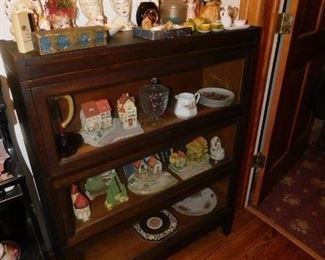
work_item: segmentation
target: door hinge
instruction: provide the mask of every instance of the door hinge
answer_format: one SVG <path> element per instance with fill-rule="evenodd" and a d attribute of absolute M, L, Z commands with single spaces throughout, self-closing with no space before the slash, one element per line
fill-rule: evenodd
<path fill-rule="evenodd" d="M 265 166 L 266 156 L 261 152 L 259 152 L 253 156 L 253 160 L 252 167 L 259 168 L 263 168 Z"/>
<path fill-rule="evenodd" d="M 281 34 L 287 34 L 291 33 L 293 25 L 293 17 L 291 14 L 287 13 L 279 13 L 278 15 L 277 26 L 276 33 Z"/>

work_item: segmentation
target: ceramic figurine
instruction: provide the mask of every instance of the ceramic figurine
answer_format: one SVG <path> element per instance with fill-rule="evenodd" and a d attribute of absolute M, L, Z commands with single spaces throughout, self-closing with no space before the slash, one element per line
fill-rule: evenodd
<path fill-rule="evenodd" d="M 207 160 L 209 159 L 208 150 L 208 144 L 205 138 L 201 137 L 198 137 L 186 145 L 187 152 L 186 154 L 189 160 L 194 161 L 198 161 Z"/>
<path fill-rule="evenodd" d="M 105 99 L 101 99 L 103 100 L 94 101 L 90 101 L 82 104 L 80 114 L 81 122 L 83 129 L 87 132 L 91 132 L 102 129 L 106 129 L 112 126 L 112 123 L 111 108 L 107 100 Z"/>
<path fill-rule="evenodd" d="M 205 138 L 201 136 L 196 138 L 192 141 L 186 145 L 186 154 L 180 151 L 178 153 L 172 152 L 169 158 L 169 169 L 176 173 L 180 178 L 184 180 L 190 178 L 211 168 L 212 167 L 209 161 L 208 144 Z"/>
<path fill-rule="evenodd" d="M 119 178 L 115 169 L 112 169 L 112 170 L 102 173 L 101 176 L 107 188 L 106 195 L 105 205 L 107 209 L 111 209 L 115 206 L 123 202 L 124 202 L 128 201 L 128 197 L 126 188 L 121 182 Z"/>
<path fill-rule="evenodd" d="M 196 7 L 197 5 L 196 0 L 187 0 L 187 14 L 186 18 L 187 22 L 188 20 L 196 18 L 196 12 L 195 14 Z"/>
<path fill-rule="evenodd" d="M 113 9 L 116 13 L 116 17 L 112 20 L 112 24 L 111 27 L 113 28 L 117 28 L 115 27 L 121 28 L 122 31 L 132 30 L 133 26 L 133 25 L 130 19 L 131 11 L 131 0 L 110 0 L 111 5 Z"/>
<path fill-rule="evenodd" d="M 77 219 L 84 221 L 84 222 L 90 219 L 91 214 L 90 207 L 90 201 L 87 197 L 87 196 L 80 192 L 78 188 L 74 183 L 71 187 L 71 197 L 73 205 L 73 210 L 75 215 Z"/>
<path fill-rule="evenodd" d="M 96 197 L 105 193 L 106 193 L 106 187 L 103 179 L 101 175 L 96 175 L 98 176 L 95 176 L 88 178 L 85 184 L 86 195 L 92 200 L 96 198 Z"/>
<path fill-rule="evenodd" d="M 130 191 L 136 194 L 144 195 L 156 193 L 165 189 L 177 183 L 177 179 L 167 172 L 163 171 L 162 164 L 157 154 L 145 158 L 137 161 L 132 164 L 133 168 L 127 167 L 124 168 L 128 177 L 128 187 Z"/>
<path fill-rule="evenodd" d="M 67 29 L 72 27 L 76 27 L 76 23 L 75 22 L 77 9 L 76 8 L 76 0 L 49 0 L 47 3 L 47 7 L 51 23 L 52 28 L 55 29 Z"/>
<path fill-rule="evenodd" d="M 205 5 L 201 8 L 200 12 L 200 16 L 201 18 L 205 18 L 208 22 L 215 22 L 220 19 L 220 7 L 221 1 L 211 0 L 213 1 L 207 1 Z"/>
<path fill-rule="evenodd" d="M 104 25 L 104 19 L 103 4 L 103 0 L 79 0 L 79 5 L 82 12 L 86 17 L 88 19 L 88 23 L 87 21 L 86 26 L 103 25 Z"/>
<path fill-rule="evenodd" d="M 144 180 L 149 178 L 148 168 L 147 165 L 144 160 L 138 160 L 133 163 L 136 173 L 135 173 L 140 180 Z"/>
<path fill-rule="evenodd" d="M 187 163 L 187 157 L 185 153 L 181 151 L 177 151 L 179 152 L 172 152 L 169 157 L 169 168 L 176 172 L 181 172 L 186 169 Z"/>
<path fill-rule="evenodd" d="M 210 142 L 210 154 L 211 158 L 217 162 L 224 159 L 225 157 L 225 151 L 222 147 L 221 145 L 221 141 L 219 137 L 217 136 L 216 136 L 212 138 Z"/>
<path fill-rule="evenodd" d="M 117 104 L 118 116 L 120 120 L 121 120 L 123 124 L 123 128 L 126 129 L 133 128 L 137 126 L 137 110 L 135 105 L 135 101 L 134 97 L 130 97 L 128 93 L 123 93 L 121 97 L 118 99 Z"/>
<path fill-rule="evenodd" d="M 157 176 L 162 173 L 162 163 L 157 156 L 152 155 L 145 159 L 146 163 L 148 167 L 148 171 L 149 171 L 155 176 Z"/>

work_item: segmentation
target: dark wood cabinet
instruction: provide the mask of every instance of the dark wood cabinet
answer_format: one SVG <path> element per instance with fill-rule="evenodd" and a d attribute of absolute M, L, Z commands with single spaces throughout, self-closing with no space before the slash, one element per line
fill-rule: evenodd
<path fill-rule="evenodd" d="M 228 31 L 219 33 L 197 34 L 187 37 L 156 41 L 144 40 L 133 36 L 128 32 L 119 33 L 110 39 L 107 47 L 103 47 L 44 56 L 40 56 L 35 53 L 19 54 L 13 42 L 1 41 L 0 47 L 14 101 L 23 130 L 28 152 L 40 194 L 51 228 L 52 240 L 58 256 L 70 258 L 83 256 L 87 259 L 99 258 L 104 256 L 108 259 L 143 257 L 163 257 L 218 225 L 222 225 L 225 233 L 230 233 L 236 193 L 236 188 L 239 177 L 248 125 L 247 121 L 251 102 L 255 63 L 260 29 L 252 27 L 244 30 Z M 212 168 L 186 180 L 179 179 L 176 185 L 161 192 L 150 195 L 137 195 L 128 191 L 129 200 L 108 211 L 104 205 L 105 196 L 100 196 L 91 201 L 91 218 L 85 222 L 77 221 L 74 216 L 70 194 L 70 188 L 73 183 L 82 186 L 88 178 L 99 174 L 110 169 L 116 169 L 123 183 L 127 182 L 121 169 L 124 165 L 161 151 L 183 146 L 198 136 L 202 136 L 209 141 L 216 135 L 220 137 L 227 157 L 216 164 L 212 163 Z M 135 97 L 137 102 L 138 118 L 144 130 L 143 134 L 123 139 L 102 147 L 95 147 L 85 144 L 72 156 L 65 158 L 60 157 L 56 143 L 56 136 L 60 131 L 50 101 L 62 95 L 72 95 L 75 107 L 74 118 L 67 128 L 67 132 L 79 132 L 81 127 L 79 114 L 82 102 L 107 98 L 116 114 L 116 103 L 121 94 L 126 92 Z M 199 190 L 209 186 L 217 194 L 218 204 L 212 212 L 200 217 L 190 217 L 174 212 L 179 222 L 178 231 L 157 243 L 144 242 L 133 230 L 132 224 L 140 218 L 158 210 L 171 207 L 174 203 Z M 174 114 L 174 95 L 181 92 L 195 92 L 204 87 L 224 87 L 235 93 L 235 101 L 231 106 L 220 108 L 210 108 L 198 104 L 198 114 L 194 117 L 186 120 L 177 118 Z M 156 77 L 171 91 L 167 110 L 156 126 L 152 126 L 142 111 L 138 102 L 139 88 L 148 83 L 152 77 Z M 62 103 L 60 109 L 62 114 L 66 113 L 66 107 Z"/>

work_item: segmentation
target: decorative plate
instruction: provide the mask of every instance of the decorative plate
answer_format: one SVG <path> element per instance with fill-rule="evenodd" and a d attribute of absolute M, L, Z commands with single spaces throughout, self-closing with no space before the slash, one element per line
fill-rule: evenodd
<path fill-rule="evenodd" d="M 232 30 L 245 29 L 250 27 L 250 25 L 248 24 L 244 24 L 246 25 L 238 26 L 233 26 L 223 28 L 226 30 Z"/>
<path fill-rule="evenodd" d="M 172 213 L 165 209 L 157 213 L 147 217 L 134 224 L 133 226 L 135 230 L 144 240 L 153 241 L 159 241 L 161 240 L 175 231 L 178 225 L 178 222 L 176 218 Z"/>
<path fill-rule="evenodd" d="M 217 203 L 217 198 L 215 193 L 209 188 L 205 188 L 199 192 L 192 195 L 177 203 L 173 205 L 173 208 L 178 212 L 185 215 L 194 216 L 199 216 L 207 214 L 213 210 L 216 207 Z"/>

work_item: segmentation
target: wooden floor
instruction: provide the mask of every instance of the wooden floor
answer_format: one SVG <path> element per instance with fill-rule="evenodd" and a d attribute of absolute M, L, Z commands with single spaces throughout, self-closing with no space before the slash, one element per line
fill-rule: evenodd
<path fill-rule="evenodd" d="M 223 235 L 220 229 L 213 231 L 187 247 L 170 257 L 169 260 L 190 259 L 202 260 L 203 259 L 219 260 L 227 259 L 248 259 L 265 260 L 269 259 L 284 260 L 307 260 L 314 259 L 276 231 L 247 210 L 236 212 L 235 220 L 232 233 L 227 237 Z"/>

